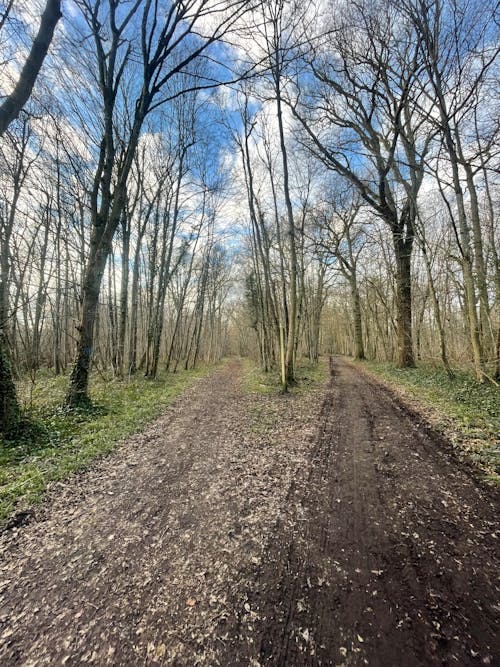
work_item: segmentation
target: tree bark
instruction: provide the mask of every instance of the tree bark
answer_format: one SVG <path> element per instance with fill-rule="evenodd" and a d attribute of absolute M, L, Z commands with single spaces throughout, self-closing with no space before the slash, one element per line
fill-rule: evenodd
<path fill-rule="evenodd" d="M 93 348 L 94 332 L 101 284 L 107 260 L 111 250 L 111 245 L 109 240 L 107 243 L 102 243 L 88 263 L 83 285 L 83 297 L 81 319 L 81 323 L 78 328 L 79 334 L 75 363 L 71 375 L 66 400 L 67 405 L 71 407 L 85 406 L 89 403 L 88 390 L 89 374 Z"/>
<path fill-rule="evenodd" d="M 428 280 L 430 293 L 433 306 L 434 316 L 439 334 L 440 354 L 444 369 L 445 369 L 449 377 L 453 377 L 453 372 L 450 365 L 447 352 L 446 339 L 441 310 L 439 303 L 438 296 L 431 270 L 431 266 L 426 248 L 422 247 L 423 256 Z"/>
<path fill-rule="evenodd" d="M 402 239 L 399 234 L 393 234 L 393 240 L 396 262 L 396 301 L 397 323 L 397 365 L 402 368 L 414 367 L 415 364 L 412 341 L 412 299 L 411 276 L 411 254 L 413 242 L 413 238 Z"/>
<path fill-rule="evenodd" d="M 12 365 L 11 349 L 8 334 L 9 321 L 11 317 L 10 308 L 11 252 L 11 240 L 14 226 L 15 214 L 25 174 L 23 176 L 23 162 L 27 144 L 26 139 L 26 134 L 24 134 L 17 166 L 14 172 L 13 196 L 6 219 L 0 219 L 0 366 L 0 432 L 6 433 L 13 429 L 19 420 L 20 412 L 14 380 Z"/>
<path fill-rule="evenodd" d="M 487 274 L 483 247 L 481 223 L 477 193 L 472 171 L 472 166 L 464 161 L 463 165 L 466 175 L 468 189 L 469 193 L 472 235 L 472 240 L 474 252 L 474 260 L 478 293 L 479 297 L 479 316 L 482 338 L 482 351 L 487 359 L 486 351 L 494 352 L 495 347 L 495 339 L 490 318 L 490 308 L 488 295 Z"/>
<path fill-rule="evenodd" d="M 9 266 L 8 244 L 2 238 L 0 261 L 0 266 L 1 270 L 0 275 L 0 432 L 5 433 L 9 432 L 17 424 L 20 415 L 20 411 L 14 382 L 7 334 L 7 330 L 9 318 L 8 306 L 9 300 L 9 284 L 8 280 Z"/>
<path fill-rule="evenodd" d="M 130 325 L 130 332 L 128 360 L 128 374 L 134 374 L 137 369 L 137 348 L 138 336 L 137 332 L 138 324 L 139 292 L 140 249 L 140 244 L 143 239 L 138 239 L 136 249 L 134 255 L 134 259 L 132 275 L 131 300 Z"/>
<path fill-rule="evenodd" d="M 125 346 L 128 306 L 129 276 L 130 233 L 130 225 L 127 213 L 125 213 L 122 219 L 122 247 L 121 270 L 120 300 L 119 311 L 118 352 L 117 368 L 119 376 L 123 377 L 124 373 L 125 353 Z"/>
<path fill-rule="evenodd" d="M 356 275 L 351 280 L 351 295 L 353 316 L 354 328 L 354 358 L 357 360 L 361 360 L 365 359 L 365 354 L 363 340 L 361 308 L 359 291 L 357 283 Z"/>
<path fill-rule="evenodd" d="M 0 106 L 0 136 L 2 136 L 11 122 L 17 117 L 28 100 L 30 96 L 38 75 L 48 51 L 57 23 L 61 16 L 61 0 L 48 0 L 42 16 L 39 29 L 17 83 L 11 94 L 6 97 Z"/>
<path fill-rule="evenodd" d="M 289 249 L 290 254 L 289 267 L 289 277 L 288 326 L 285 356 L 285 363 L 286 377 L 282 387 L 285 392 L 288 386 L 295 380 L 294 359 L 297 324 L 297 257 L 295 235 L 295 226 L 289 184 L 288 160 L 284 130 L 281 101 L 280 83 L 278 78 L 276 82 L 277 92 L 277 112 L 283 171 L 283 189 L 287 214 Z"/>

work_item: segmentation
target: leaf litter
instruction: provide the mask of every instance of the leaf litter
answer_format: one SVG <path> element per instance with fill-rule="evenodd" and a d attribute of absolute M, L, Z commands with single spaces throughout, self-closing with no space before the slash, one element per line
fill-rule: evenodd
<path fill-rule="evenodd" d="M 44 504 L 36 509 L 34 520 L 23 528 L 10 530 L 1 535 L 0 662 L 7 665 L 76 664 L 116 665 L 121 664 L 220 665 L 220 649 L 228 640 L 231 630 L 244 619 L 249 634 L 259 618 L 246 597 L 252 587 L 277 520 L 286 510 L 288 490 L 308 466 L 308 455 L 321 403 L 318 390 L 284 397 L 245 393 L 240 387 L 241 367 L 236 360 L 217 373 L 200 380 L 171 405 L 164 415 L 87 471 L 53 487 Z M 255 414 L 266 427 L 255 430 Z"/>

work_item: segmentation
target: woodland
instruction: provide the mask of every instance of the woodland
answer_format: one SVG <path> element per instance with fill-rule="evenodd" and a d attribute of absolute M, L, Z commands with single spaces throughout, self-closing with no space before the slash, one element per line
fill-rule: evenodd
<path fill-rule="evenodd" d="M 499 13 L 494 0 L 0 0 L 0 665 L 266 667 L 500 665 L 498 618 L 500 434 Z"/>
<path fill-rule="evenodd" d="M 402 369 L 423 362 L 442 368 L 451 379 L 457 370 L 470 373 L 477 383 L 497 387 L 500 374 L 500 270 L 498 240 L 498 19 L 495 2 L 470 0 L 338 0 L 301 3 L 292 1 L 148 0 L 3 0 L 0 16 L 0 152 L 0 428 L 4 434 L 15 433 L 27 407 L 15 388 L 20 381 L 34 389 L 52 376 L 65 378 L 64 410 L 90 407 L 89 393 L 94 375 L 125 383 L 138 374 L 153 381 L 160 372 L 176 373 L 235 354 L 255 358 L 265 371 L 278 371 L 282 390 L 294 384 L 298 361 L 332 353 L 392 362 Z"/>

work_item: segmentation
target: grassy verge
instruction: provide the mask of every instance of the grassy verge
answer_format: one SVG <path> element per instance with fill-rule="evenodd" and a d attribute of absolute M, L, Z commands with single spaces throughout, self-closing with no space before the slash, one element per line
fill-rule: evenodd
<path fill-rule="evenodd" d="M 68 381 L 67 377 L 40 377 L 35 386 L 22 381 L 18 388 L 20 400 L 26 405 L 26 413 L 29 423 L 19 433 L 15 440 L 7 441 L 0 439 L 0 525 L 17 509 L 25 508 L 40 500 L 49 483 L 60 480 L 89 465 L 95 458 L 112 450 L 118 441 L 141 429 L 145 424 L 157 416 L 180 394 L 198 378 L 207 374 L 209 368 L 201 368 L 193 371 L 184 371 L 174 374 L 163 374 L 153 381 L 137 376 L 128 381 L 120 381 L 98 375 L 91 377 L 91 397 L 94 405 L 91 410 L 69 412 L 62 410 L 61 406 Z"/>
<path fill-rule="evenodd" d="M 373 373 L 391 386 L 403 392 L 404 396 L 418 402 L 417 406 L 439 431 L 444 433 L 456 447 L 463 451 L 486 471 L 489 479 L 498 483 L 500 479 L 500 391 L 498 387 L 488 384 L 480 384 L 467 372 L 455 371 L 454 378 L 449 378 L 446 372 L 442 369 L 422 364 L 413 369 L 398 369 L 393 364 L 370 362 L 363 362 L 360 366 Z"/>
<path fill-rule="evenodd" d="M 250 393 L 268 394 L 275 395 L 281 393 L 281 385 L 280 372 L 277 370 L 273 370 L 266 373 L 253 361 L 249 359 L 243 359 L 243 365 L 244 371 L 243 375 L 242 386 L 244 390 Z M 307 361 L 302 361 L 297 367 L 295 373 L 296 384 L 289 388 L 290 393 L 301 393 L 313 389 L 328 376 L 328 367 L 326 359 L 321 359 L 316 363 Z"/>

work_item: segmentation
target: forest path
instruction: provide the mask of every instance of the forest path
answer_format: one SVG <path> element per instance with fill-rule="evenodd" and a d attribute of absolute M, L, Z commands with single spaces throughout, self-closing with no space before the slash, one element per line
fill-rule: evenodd
<path fill-rule="evenodd" d="M 500 650 L 494 633 L 498 615 L 498 493 L 477 483 L 466 465 L 460 463 L 447 446 L 384 388 L 343 359 L 332 359 L 329 385 L 305 394 L 286 396 L 249 395 L 239 388 L 240 366 L 237 360 L 191 387 L 160 419 L 87 472 L 54 490 L 33 523 L 2 535 L 0 545 L 0 665 L 93 665 L 261 666 L 379 665 L 383 667 L 499 664 Z"/>
<path fill-rule="evenodd" d="M 346 361 L 334 357 L 330 362 L 331 379 L 319 421 L 319 430 L 306 485 L 291 494 L 287 521 L 278 521 L 274 538 L 249 605 L 261 620 L 258 636 L 241 626 L 240 635 L 253 643 L 246 656 L 232 646 L 224 664 L 245 665 L 253 655 L 260 665 L 284 666 L 361 665 L 384 667 L 500 665 L 499 528 L 499 493 L 476 482 L 468 466 L 458 461 L 451 448 L 416 415 L 407 409 L 390 391 Z M 299 527 L 292 535 L 290 525 Z M 242 655 L 238 662 L 230 655 Z"/>

